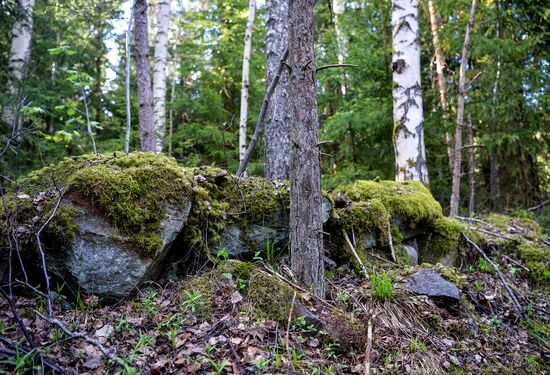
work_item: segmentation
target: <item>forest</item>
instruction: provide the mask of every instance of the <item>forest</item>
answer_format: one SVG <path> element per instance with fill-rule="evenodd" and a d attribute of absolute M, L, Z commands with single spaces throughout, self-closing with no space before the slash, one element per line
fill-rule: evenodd
<path fill-rule="evenodd" d="M 459 374 L 550 373 L 550 92 L 550 6 L 535 0 L 184 0 L 0 0 L 0 373 L 366 374 L 377 373 Z"/>

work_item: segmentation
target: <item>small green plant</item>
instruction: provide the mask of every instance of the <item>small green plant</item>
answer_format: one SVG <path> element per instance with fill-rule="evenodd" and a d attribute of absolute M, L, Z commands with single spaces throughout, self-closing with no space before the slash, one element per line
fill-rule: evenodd
<path fill-rule="evenodd" d="M 304 316 L 301 316 L 293 320 L 292 325 L 293 329 L 297 332 L 307 333 L 315 331 L 315 326 L 307 323 Z"/>
<path fill-rule="evenodd" d="M 493 316 L 491 319 L 491 324 L 492 322 L 493 326 L 497 326 L 501 324 L 502 321 L 496 316 Z"/>
<path fill-rule="evenodd" d="M 194 314 L 201 311 L 204 307 L 205 303 L 202 299 L 202 295 L 194 291 L 185 291 L 187 299 L 181 303 L 181 307 L 184 312 L 190 311 Z"/>
<path fill-rule="evenodd" d="M 154 316 L 157 312 L 159 307 L 155 304 L 154 300 L 157 295 L 157 291 L 149 291 L 143 299 L 142 301 L 142 305 L 148 316 Z"/>
<path fill-rule="evenodd" d="M 350 296 L 344 289 L 338 289 L 338 297 L 341 302 L 345 305 L 347 305 L 349 302 L 351 297 Z"/>
<path fill-rule="evenodd" d="M 266 244 L 266 248 L 264 254 L 260 251 L 255 252 L 254 258 L 252 259 L 260 261 L 264 261 L 269 265 L 273 266 L 276 265 L 276 256 L 277 256 L 275 248 L 275 243 L 267 239 Z"/>
<path fill-rule="evenodd" d="M 409 348 L 410 352 L 425 352 L 426 350 L 426 343 L 418 338 L 415 338 L 409 342 Z"/>
<path fill-rule="evenodd" d="M 224 247 L 219 250 L 217 255 L 218 259 L 220 259 L 224 261 L 226 261 L 229 259 L 229 255 L 230 255 L 228 251 L 227 251 L 225 247 Z"/>
<path fill-rule="evenodd" d="M 329 358 L 338 359 L 339 354 L 341 351 L 340 345 L 338 342 L 332 341 L 330 342 L 329 342 L 325 350 L 327 354 L 327 358 Z"/>
<path fill-rule="evenodd" d="M 391 299 L 393 292 L 393 282 L 391 277 L 388 273 L 384 272 L 380 275 L 376 272 L 371 275 L 371 285 L 374 297 L 379 300 L 384 301 Z"/>
<path fill-rule="evenodd" d="M 483 258 L 480 258 L 478 262 L 478 263 L 477 267 L 480 272 L 487 273 L 492 273 L 493 269 L 489 262 Z"/>
<path fill-rule="evenodd" d="M 255 364 L 256 368 L 261 372 L 264 370 L 269 363 L 269 360 L 261 356 L 256 359 Z"/>
<path fill-rule="evenodd" d="M 220 363 L 219 362 L 215 362 L 210 360 L 210 362 L 213 368 L 215 374 L 221 374 L 225 368 L 226 367 L 231 364 L 230 363 L 230 362 L 226 360 Z"/>

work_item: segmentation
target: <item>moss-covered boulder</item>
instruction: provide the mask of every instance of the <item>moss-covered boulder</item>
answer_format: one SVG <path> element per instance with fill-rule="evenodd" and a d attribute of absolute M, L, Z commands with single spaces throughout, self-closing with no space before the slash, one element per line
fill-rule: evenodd
<path fill-rule="evenodd" d="M 182 230 L 189 216 L 193 197 L 193 189 L 196 184 L 193 173 L 182 170 L 173 159 L 151 153 L 136 153 L 128 155 L 97 155 L 66 159 L 59 164 L 46 167 L 31 174 L 17 185 L 7 196 L 7 212 L 11 212 L 12 224 L 24 228 L 23 233 L 28 235 L 23 250 L 25 258 L 35 262 L 38 258 L 32 234 L 54 214 L 42 237 L 49 272 L 84 293 L 93 293 L 107 299 L 117 299 L 127 297 L 132 290 L 142 282 L 151 279 L 157 274 L 170 246 Z M 10 221 L 3 221 L 3 227 Z M 54 209 L 60 199 L 59 207 Z"/>
<path fill-rule="evenodd" d="M 345 197 L 345 204 L 337 205 L 331 224 L 331 242 L 327 247 L 340 254 L 347 246 L 345 242 L 337 240 L 344 230 L 352 238 L 360 257 L 367 258 L 367 253 L 376 249 L 388 252 L 392 245 L 400 263 L 412 263 L 423 262 L 453 264 L 458 256 L 457 248 L 463 226 L 455 220 L 444 217 L 440 204 L 435 200 L 426 186 L 416 181 L 397 182 L 393 181 L 364 181 L 360 180 L 335 189 L 336 196 Z"/>

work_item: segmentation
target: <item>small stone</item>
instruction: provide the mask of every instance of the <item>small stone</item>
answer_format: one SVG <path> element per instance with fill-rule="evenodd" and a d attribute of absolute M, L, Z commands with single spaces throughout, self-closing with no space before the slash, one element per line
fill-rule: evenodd
<path fill-rule="evenodd" d="M 449 346 L 447 347 L 452 347 L 454 345 L 455 341 L 452 339 L 443 339 L 442 341 L 444 345 Z"/>
<path fill-rule="evenodd" d="M 401 285 L 406 289 L 418 294 L 425 295 L 432 298 L 449 299 L 458 302 L 459 298 L 459 291 L 456 285 L 446 280 L 433 270 L 431 269 L 422 269 L 406 279 L 404 284 Z"/>
<path fill-rule="evenodd" d="M 452 355 L 449 355 L 449 357 L 452 363 L 457 366 L 460 366 L 460 362 L 458 358 Z"/>
<path fill-rule="evenodd" d="M 480 363 L 482 359 L 482 357 L 478 354 L 477 353 L 474 357 L 474 361 L 477 363 Z"/>

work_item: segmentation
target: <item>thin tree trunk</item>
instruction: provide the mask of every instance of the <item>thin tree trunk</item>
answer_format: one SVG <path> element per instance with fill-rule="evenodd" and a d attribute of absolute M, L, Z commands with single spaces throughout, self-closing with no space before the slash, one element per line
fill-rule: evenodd
<path fill-rule="evenodd" d="M 255 0 L 249 0 L 249 11 L 245 34 L 244 49 L 242 71 L 242 85 L 241 94 L 240 113 L 239 136 L 239 161 L 242 162 L 247 148 L 247 127 L 248 107 L 249 85 L 249 71 L 251 51 L 252 35 L 252 31 L 254 23 L 255 11 Z"/>
<path fill-rule="evenodd" d="M 336 36 L 338 60 L 338 64 L 343 64 L 345 59 L 346 51 L 346 41 L 343 33 L 342 26 L 342 16 L 345 10 L 345 5 L 343 0 L 334 0 L 333 4 L 334 18 L 334 25 Z M 341 76 L 340 89 L 342 96 L 346 96 L 346 75 L 345 70 L 342 70 Z"/>
<path fill-rule="evenodd" d="M 11 98 L 10 102 L 5 106 L 2 116 L 2 120 L 9 126 L 18 131 L 22 128 L 22 118 L 18 115 L 21 105 L 19 92 L 20 90 L 21 82 L 25 77 L 28 65 L 30 61 L 33 23 L 33 13 L 35 0 L 18 0 L 17 3 L 23 15 L 21 18 L 14 22 L 12 29 L 11 47 L 8 62 L 8 80 L 6 86 L 6 92 Z"/>
<path fill-rule="evenodd" d="M 264 159 L 265 157 L 264 176 L 268 179 L 287 179 L 289 175 L 290 153 L 289 135 L 290 117 L 287 107 L 288 95 L 288 84 L 289 76 L 286 68 L 281 73 L 278 84 L 275 89 L 270 100 L 265 128 Z M 266 0 L 266 87 L 270 86 L 277 73 L 280 61 L 288 45 L 288 0 Z"/>
<path fill-rule="evenodd" d="M 131 93 L 130 89 L 131 71 L 131 53 L 130 49 L 131 43 L 131 37 L 132 21 L 134 16 L 135 6 L 132 6 L 130 17 L 126 33 L 126 46 L 125 44 L 126 52 L 126 117 L 126 124 L 125 141 L 125 145 L 124 149 L 127 154 L 130 150 L 129 143 L 130 145 L 131 123 Z"/>
<path fill-rule="evenodd" d="M 492 146 L 489 151 L 490 165 L 490 190 L 493 209 L 498 211 L 500 208 L 500 200 L 499 169 L 496 148 Z M 497 120 L 495 114 L 495 108 L 498 104 L 498 100 L 497 96 L 499 87 L 500 71 L 501 62 L 500 59 L 500 53 L 497 56 L 497 68 L 495 80 L 493 88 L 493 97 L 492 116 L 490 128 L 493 136 L 496 132 Z M 501 34 L 501 5 L 500 0 L 496 0 L 497 9 L 496 26 L 496 38 L 500 40 Z"/>
<path fill-rule="evenodd" d="M 85 109 L 85 113 L 87 124 L 87 132 L 91 139 L 93 148 L 93 154 L 97 154 L 96 144 L 95 142 L 94 135 L 92 129 L 91 124 L 87 99 L 87 95 L 85 91 L 86 90 L 82 90 L 82 96 L 84 104 Z"/>
<path fill-rule="evenodd" d="M 440 45 L 438 28 L 439 30 L 439 19 L 434 5 L 434 1 L 430 0 L 428 2 L 430 17 L 430 23 L 431 27 L 433 44 L 434 48 L 436 65 L 437 79 L 439 90 L 440 104 L 442 112 L 443 125 L 445 129 L 445 142 L 447 146 L 447 152 L 449 160 L 449 165 L 452 172 L 453 163 L 452 134 L 446 129 L 449 125 L 449 118 L 447 98 L 447 88 L 444 71 L 446 64 L 444 55 Z"/>
<path fill-rule="evenodd" d="M 153 102 L 151 84 L 150 64 L 149 59 L 147 8 L 147 0 L 136 0 L 135 5 L 135 18 L 134 22 L 135 44 L 135 53 L 139 115 L 141 147 L 142 151 L 156 151 L 156 141 L 153 118 Z"/>
<path fill-rule="evenodd" d="M 466 29 L 459 74 L 457 110 L 457 115 L 455 131 L 455 137 L 454 158 L 452 182 L 452 189 L 450 203 L 450 216 L 458 216 L 459 212 L 460 192 L 461 169 L 462 153 L 462 133 L 464 114 L 466 82 L 466 67 L 468 59 L 468 53 L 471 43 L 471 34 L 473 30 L 475 16 L 478 0 L 472 0 L 472 3 L 468 23 Z"/>
<path fill-rule="evenodd" d="M 425 153 L 423 122 L 424 122 L 420 74 L 420 53 L 418 15 L 418 0 L 394 0 L 392 8 L 393 46 L 393 53 L 392 66 L 394 87 L 393 92 L 394 142 L 396 165 L 396 181 L 416 180 L 428 185 L 428 172 Z"/>
<path fill-rule="evenodd" d="M 180 34 L 178 31 L 173 47 L 172 73 L 171 85 L 170 98 L 169 121 L 169 135 L 168 154 L 172 155 L 173 132 L 174 124 L 174 110 L 175 92 L 177 81 L 178 74 L 179 56 L 177 52 L 177 47 L 179 43 L 180 38 Z"/>
<path fill-rule="evenodd" d="M 468 170 L 468 183 L 469 189 L 468 212 L 468 217 L 471 217 L 473 215 L 475 203 L 475 163 L 474 154 L 475 150 L 473 136 L 473 129 L 472 122 L 471 113 L 468 113 L 467 136 L 467 141 L 469 146 L 467 150 Z"/>
<path fill-rule="evenodd" d="M 171 0 L 160 0 L 158 4 L 157 23 L 157 30 L 155 42 L 154 62 L 153 73 L 153 90 L 154 112 L 154 117 L 156 136 L 156 153 L 162 152 L 164 143 L 166 128 L 166 68 L 168 60 L 168 37 L 170 18 L 170 6 Z"/>
<path fill-rule="evenodd" d="M 315 0 L 290 0 L 288 17 L 289 23 L 289 44 L 290 88 L 289 103 L 292 120 L 290 137 L 291 141 L 290 188 L 291 201 L 290 206 L 290 223 L 291 267 L 295 276 L 318 296 L 323 298 L 325 293 L 324 268 L 324 256 L 322 234 L 322 203 L 320 157 L 318 142 L 318 132 L 319 128 L 316 95 L 316 71 L 314 54 L 313 11 Z"/>

